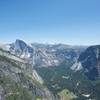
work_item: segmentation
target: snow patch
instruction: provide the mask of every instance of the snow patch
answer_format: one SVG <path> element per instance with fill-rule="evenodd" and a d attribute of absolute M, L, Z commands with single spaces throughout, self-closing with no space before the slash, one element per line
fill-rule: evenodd
<path fill-rule="evenodd" d="M 82 94 L 83 96 L 88 98 L 89 96 L 90 98 L 90 94 Z"/>
<path fill-rule="evenodd" d="M 69 79 L 71 77 L 67 76 L 62 76 L 63 79 Z"/>

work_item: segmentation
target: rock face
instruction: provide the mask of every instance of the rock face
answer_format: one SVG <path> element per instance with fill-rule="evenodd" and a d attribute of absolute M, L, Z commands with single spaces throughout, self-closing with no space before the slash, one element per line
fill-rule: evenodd
<path fill-rule="evenodd" d="M 80 54 L 78 61 L 81 62 L 83 68 L 85 73 L 88 77 L 90 79 L 96 79 L 99 75 L 100 77 L 100 45 L 95 45 L 97 46 L 92 46 L 86 49 L 86 51 L 84 51 L 84 52 Z"/>
<path fill-rule="evenodd" d="M 9 54 L 9 52 L 6 52 L 2 50 L 0 50 L 0 100 L 39 100 L 37 99 L 42 100 L 40 99 L 47 100 L 56 100 L 49 90 L 45 87 L 43 85 L 39 76 L 36 72 L 35 69 L 33 72 L 33 67 L 29 64 L 25 62 L 19 58 L 14 56 L 14 55 Z"/>
<path fill-rule="evenodd" d="M 62 63 L 63 62 L 67 61 L 71 61 L 75 62 L 79 55 L 86 47 L 76 46 L 72 46 L 61 44 L 49 45 L 51 44 L 39 44 L 35 43 L 31 44 L 30 45 L 25 43 L 24 41 L 20 40 L 16 40 L 16 42 L 9 45 L 9 46 L 7 45 L 7 49 L 5 49 L 6 45 L 5 47 L 4 45 L 4 50 L 8 50 L 11 53 L 19 57 L 24 59 L 25 60 L 26 60 L 31 64 L 38 67 L 45 67 L 52 66 L 56 66 Z"/>
<path fill-rule="evenodd" d="M 28 59 L 26 58 L 31 58 L 31 57 L 33 53 L 33 49 L 23 41 L 21 40 L 16 40 L 16 42 L 11 44 L 10 45 L 9 51 L 14 54 L 20 57 L 21 58 Z"/>

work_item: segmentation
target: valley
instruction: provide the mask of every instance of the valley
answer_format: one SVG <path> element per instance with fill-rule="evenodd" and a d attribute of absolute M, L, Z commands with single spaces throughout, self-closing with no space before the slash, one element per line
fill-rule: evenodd
<path fill-rule="evenodd" d="M 73 46 L 62 44 L 51 45 L 47 44 L 37 44 L 31 43 L 33 44 L 28 44 L 21 40 L 16 40 L 16 42 L 14 43 L 0 46 L 0 78 L 0 96 L 1 100 L 99 100 L 100 96 L 99 94 L 100 92 L 100 82 L 99 72 L 100 65 L 99 67 L 100 57 L 100 46 L 91 46 L 87 47 L 83 46 Z"/>

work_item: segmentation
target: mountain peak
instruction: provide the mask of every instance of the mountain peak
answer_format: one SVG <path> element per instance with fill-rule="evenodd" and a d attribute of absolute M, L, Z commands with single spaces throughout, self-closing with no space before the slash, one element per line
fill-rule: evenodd
<path fill-rule="evenodd" d="M 21 49 L 21 50 L 27 46 L 27 44 L 22 40 L 17 39 L 15 43 L 15 48 L 17 49 Z"/>

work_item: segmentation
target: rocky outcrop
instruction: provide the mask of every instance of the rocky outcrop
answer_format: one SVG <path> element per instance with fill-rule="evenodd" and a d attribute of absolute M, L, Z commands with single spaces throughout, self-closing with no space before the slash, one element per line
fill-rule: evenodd
<path fill-rule="evenodd" d="M 0 51 L 0 100 L 36 100 L 40 99 L 41 100 L 41 99 L 46 100 L 56 100 L 52 93 L 44 86 L 43 85 L 40 81 L 40 79 L 38 75 L 37 73 L 36 75 L 36 71 L 34 76 L 33 71 L 33 67 L 29 64 L 25 62 L 19 58 L 9 54 L 8 56 L 8 52 Z M 38 81 L 37 79 L 38 76 Z M 41 80 L 42 82 L 42 79 Z"/>
<path fill-rule="evenodd" d="M 97 46 L 90 46 L 90 47 L 85 50 L 87 51 L 84 51 L 84 52 L 80 54 L 78 61 L 81 63 L 85 73 L 88 77 L 88 78 L 93 80 L 99 77 L 97 76 L 100 76 L 100 45 L 95 45 Z"/>

